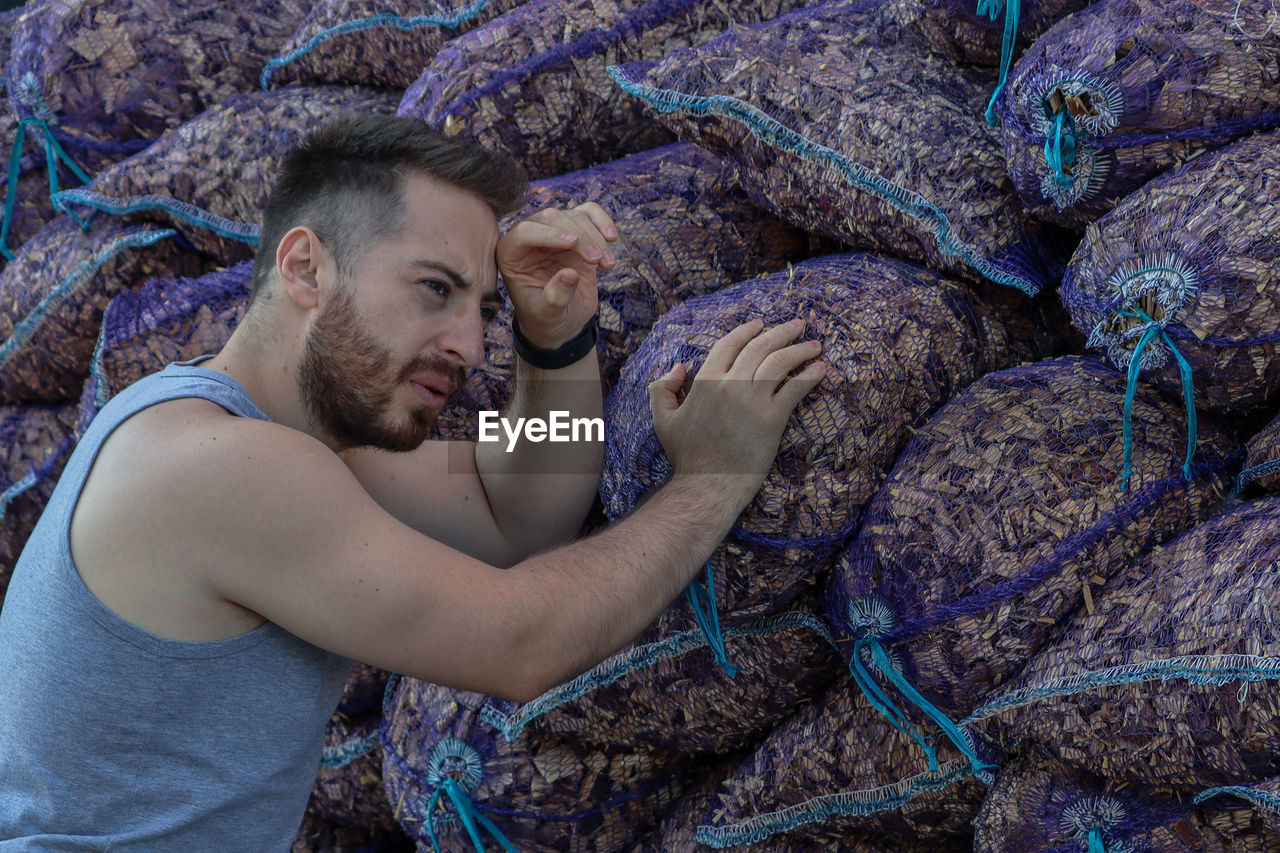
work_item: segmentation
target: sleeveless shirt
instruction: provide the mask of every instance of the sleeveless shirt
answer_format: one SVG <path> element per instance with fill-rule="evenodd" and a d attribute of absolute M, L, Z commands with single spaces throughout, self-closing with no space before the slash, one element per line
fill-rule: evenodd
<path fill-rule="evenodd" d="M 240 384 L 220 373 L 184 361 L 131 385 L 103 407 L 73 452 L 43 514 L 17 562 L 0 615 L 0 851 L 203 851 L 259 853 L 289 850 L 300 824 L 320 761 L 325 727 L 339 700 L 353 662 L 301 640 L 271 622 L 231 639 L 209 642 L 176 641 L 151 634 L 110 611 L 84 584 L 71 557 L 69 531 L 72 513 L 99 448 L 117 426 L 144 407 L 186 396 L 211 400 L 237 416 L 267 419 Z"/>

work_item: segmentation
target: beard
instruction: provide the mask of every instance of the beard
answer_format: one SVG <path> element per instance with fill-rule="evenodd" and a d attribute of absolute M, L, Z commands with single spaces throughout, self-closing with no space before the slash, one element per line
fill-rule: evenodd
<path fill-rule="evenodd" d="M 439 413 L 424 405 L 413 408 L 404 418 L 397 421 L 392 412 L 396 389 L 409 382 L 410 377 L 428 372 L 449 377 L 454 389 L 461 388 L 465 379 L 465 370 L 437 353 L 414 359 L 395 372 L 393 354 L 362 327 L 352 303 L 348 285 L 339 285 L 330 304 L 318 315 L 307 337 L 298 373 L 299 394 L 311 426 L 322 431 L 342 448 L 370 447 L 393 452 L 406 452 L 418 448 L 429 436 Z"/>

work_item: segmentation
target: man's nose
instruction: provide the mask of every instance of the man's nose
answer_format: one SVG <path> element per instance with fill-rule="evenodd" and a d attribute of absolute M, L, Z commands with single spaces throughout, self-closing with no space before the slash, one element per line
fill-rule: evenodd
<path fill-rule="evenodd" d="M 476 367 L 484 362 L 486 350 L 484 336 L 485 322 L 479 310 L 463 312 L 442 338 L 442 347 L 446 354 L 466 368 Z"/>

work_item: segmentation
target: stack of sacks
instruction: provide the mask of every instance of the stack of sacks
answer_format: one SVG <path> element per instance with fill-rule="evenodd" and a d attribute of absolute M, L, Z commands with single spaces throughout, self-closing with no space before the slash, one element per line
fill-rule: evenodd
<path fill-rule="evenodd" d="M 1082 849 L 1111 851 L 1150 850 L 1165 853 L 1266 853 L 1280 849 L 1280 835 L 1269 829 L 1247 801 L 1227 796 L 1206 797 L 1201 807 L 1165 794 L 1143 792 L 1133 786 L 1099 778 L 1029 752 L 1010 761 L 999 773 L 975 821 L 975 853 L 1004 853 L 1011 850 L 1042 851 L 1046 853 L 1076 853 Z"/>
<path fill-rule="evenodd" d="M 1272 685 L 1280 675 L 1280 628 L 1276 614 L 1280 591 L 1275 565 L 1280 556 L 1280 499 L 1269 497 L 1234 507 L 1197 526 L 1114 577 L 1089 609 L 1077 611 L 1035 657 L 967 719 L 968 725 L 985 721 L 1010 749 L 1025 745 L 1095 776 L 1186 796 L 1266 782 L 1280 774 L 1280 757 L 1274 748 L 1280 733 Z"/>
<path fill-rule="evenodd" d="M 1273 0 L 1099 0 L 1047 30 L 1018 61 L 997 104 L 1009 172 L 1028 211 L 1038 218 L 1081 229 L 1158 173 L 1254 131 L 1280 125 L 1280 35 Z"/>
<path fill-rule="evenodd" d="M 645 118 L 640 105 L 613 86 L 606 70 L 611 63 L 660 59 L 674 48 L 705 43 L 731 25 L 765 21 L 806 4 L 806 0 L 764 0 L 733 4 L 709 0 L 532 0 L 443 46 L 419 78 L 405 91 L 398 113 L 425 121 L 451 135 L 460 135 L 512 156 L 535 178 L 554 176 L 669 143 L 672 135 Z"/>
<path fill-rule="evenodd" d="M 228 265 L 251 256 L 258 240 L 262 213 L 283 159 L 302 135 L 328 119 L 343 113 L 390 114 L 394 108 L 394 95 L 371 89 L 331 87 L 299 87 L 230 97 L 179 127 L 169 131 L 146 150 L 100 173 L 90 186 L 63 191 L 56 198 L 83 216 L 98 212 L 170 225 L 200 250 Z"/>
<path fill-rule="evenodd" d="M 358 85 L 402 91 L 413 83 L 443 45 L 463 33 L 517 7 L 523 0 L 317 0 L 294 34 L 281 45 L 279 54 L 264 65 L 261 76 L 262 89 L 288 84 L 315 85 Z"/>
<path fill-rule="evenodd" d="M 683 137 L 722 155 L 736 166 L 739 181 L 758 203 L 806 229 L 856 247 L 881 250 L 955 274 L 986 279 L 1033 294 L 1057 282 L 1074 239 L 1028 220 L 1006 171 L 998 135 L 980 116 L 994 78 L 987 72 L 934 55 L 905 28 L 892 24 L 875 0 L 856 0 L 793 13 L 757 27 L 739 27 L 701 48 L 673 51 L 658 63 L 636 63 L 610 69 L 619 85 L 648 105 L 662 121 Z"/>
<path fill-rule="evenodd" d="M 536 182 L 525 205 L 502 223 L 503 230 L 546 207 L 570 208 L 592 201 L 612 216 L 622 238 L 610 248 L 619 260 L 616 267 L 602 273 L 599 282 L 599 333 L 597 349 L 604 392 L 613 388 L 624 361 L 635 351 L 658 317 L 685 299 L 706 294 L 751 275 L 772 272 L 807 256 L 813 241 L 797 229 L 754 206 L 733 183 L 729 168 L 713 155 L 689 143 L 678 143 L 580 171 Z M 437 437 L 474 440 L 477 435 L 476 411 L 502 409 L 512 389 L 513 359 L 510 331 L 511 308 L 508 303 L 486 330 L 486 361 L 471 372 L 464 389 L 441 415 L 436 428 Z"/>

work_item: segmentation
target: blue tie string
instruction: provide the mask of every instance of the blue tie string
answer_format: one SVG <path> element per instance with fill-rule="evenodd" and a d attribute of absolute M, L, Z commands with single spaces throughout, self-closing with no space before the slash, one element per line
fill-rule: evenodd
<path fill-rule="evenodd" d="M 998 120 L 995 110 L 997 100 L 1005 87 L 1015 47 L 1020 15 L 1020 0 L 1009 0 L 1005 5 L 1005 19 L 998 84 L 989 101 L 985 115 L 988 125 L 993 128 L 997 126 Z M 978 14 L 987 13 L 993 22 L 999 13 L 1000 5 L 999 0 L 978 0 Z"/>
<path fill-rule="evenodd" d="M 1105 849 L 1102 836 L 1102 828 L 1098 826 L 1093 826 L 1088 833 L 1088 853 L 1105 853 Z"/>
<path fill-rule="evenodd" d="M 708 560 L 705 567 L 706 584 L 694 580 L 685 591 L 696 622 L 713 653 L 716 663 L 732 678 L 738 673 L 739 667 L 729 662 L 719 621 L 715 595 L 715 586 L 711 561 Z"/>
<path fill-rule="evenodd" d="M 858 686 L 875 709 L 900 731 L 909 736 L 922 747 L 927 757 L 930 772 L 938 772 L 936 749 L 919 732 L 880 688 L 862 661 L 862 650 L 873 644 L 879 649 L 879 642 L 873 636 L 856 640 L 850 665 L 850 670 Z"/>
<path fill-rule="evenodd" d="M 1054 180 L 1060 187 L 1069 188 L 1074 182 L 1074 178 L 1066 173 L 1067 169 L 1075 167 L 1075 136 L 1076 130 L 1068 108 L 1065 103 L 1054 115 L 1052 129 L 1045 143 L 1045 153 L 1046 161 L 1054 176 Z"/>
<path fill-rule="evenodd" d="M 1126 489 L 1131 475 L 1131 458 L 1133 446 L 1132 427 L 1132 408 L 1136 393 L 1142 352 L 1157 335 L 1169 347 L 1179 367 L 1181 383 L 1188 422 L 1187 448 L 1182 473 L 1185 480 L 1189 482 L 1193 477 L 1191 465 L 1198 446 L 1198 424 L 1194 396 L 1194 383 L 1191 366 L 1164 328 L 1157 325 L 1151 317 L 1139 308 L 1135 307 L 1130 311 L 1121 309 L 1116 312 L 1123 316 L 1151 323 L 1140 338 L 1131 357 L 1127 377 L 1123 419 L 1123 436 L 1124 440 L 1122 490 Z"/>
<path fill-rule="evenodd" d="M 481 827 L 508 853 L 519 853 L 516 849 L 500 830 L 485 816 L 475 810 L 464 788 L 454 778 L 446 778 L 429 801 L 427 819 L 427 829 L 434 852 L 441 853 L 434 825 L 438 805 L 442 796 L 447 795 L 452 802 L 463 825 L 478 853 L 484 853 L 485 847 L 480 835 Z"/>
<path fill-rule="evenodd" d="M 47 122 L 43 119 L 27 118 L 20 121 L 11 145 L 7 175 L 7 182 L 3 214 L 3 222 L 0 226 L 0 254 L 7 260 L 12 260 L 14 255 L 7 245 L 16 206 L 21 157 L 28 126 L 35 127 L 42 135 L 46 166 L 48 170 L 50 198 L 55 212 L 68 214 L 86 232 L 93 217 L 83 220 L 70 211 L 57 197 L 58 187 L 57 169 L 59 163 L 66 165 L 76 178 L 86 185 L 92 181 L 87 174 L 63 148 L 54 136 Z"/>

